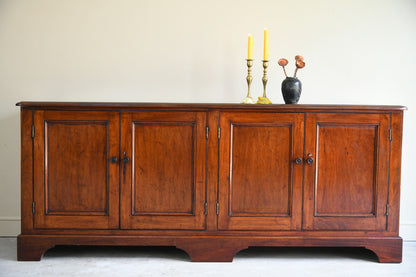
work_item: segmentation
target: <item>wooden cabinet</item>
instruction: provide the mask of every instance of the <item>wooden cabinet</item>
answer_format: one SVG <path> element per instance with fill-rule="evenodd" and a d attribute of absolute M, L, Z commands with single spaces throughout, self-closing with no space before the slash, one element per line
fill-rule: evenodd
<path fill-rule="evenodd" d="M 18 260 L 39 260 L 47 249 L 59 244 L 106 245 L 173 245 L 186 251 L 193 261 L 231 261 L 237 252 L 250 246 L 345 246 L 365 247 L 377 253 L 380 262 L 401 262 L 402 240 L 398 235 L 402 120 L 404 107 L 394 106 L 250 105 L 212 104 L 79 103 L 23 102 L 18 104 L 21 108 L 22 174 L 21 182 L 22 200 L 22 232 L 18 239 Z"/>

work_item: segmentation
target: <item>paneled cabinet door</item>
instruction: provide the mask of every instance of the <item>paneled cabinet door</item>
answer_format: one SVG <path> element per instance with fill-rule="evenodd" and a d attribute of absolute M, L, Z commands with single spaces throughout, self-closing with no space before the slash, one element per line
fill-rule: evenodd
<path fill-rule="evenodd" d="M 307 114 L 306 126 L 305 151 L 306 156 L 310 158 L 310 163 L 305 163 L 304 224 L 304 229 L 311 230 L 386 230 L 387 219 L 386 210 L 388 186 L 389 158 L 389 126 L 390 118 L 388 114 L 334 114 L 328 113 Z"/>
<path fill-rule="evenodd" d="M 119 121 L 118 114 L 114 112 L 66 111 L 35 111 L 34 116 L 34 202 L 35 207 L 34 228 L 96 229 L 118 228 L 119 214 L 119 176 L 118 165 L 110 162 L 112 156 L 118 156 L 119 150 Z"/>
<path fill-rule="evenodd" d="M 122 114 L 122 130 L 121 159 L 128 158 L 122 165 L 121 174 L 121 226 L 125 229 L 162 229 L 201 230 L 205 228 L 205 220 L 204 207 L 206 186 L 205 182 L 206 146 L 205 130 L 206 126 L 206 112 L 162 112 L 134 112 Z"/>
<path fill-rule="evenodd" d="M 295 113 L 253 113 L 221 112 L 220 117 L 221 136 L 220 141 L 219 190 L 219 205 L 218 226 L 220 230 L 295 230 L 301 228 L 302 195 L 303 141 L 303 126 L 304 115 Z"/>

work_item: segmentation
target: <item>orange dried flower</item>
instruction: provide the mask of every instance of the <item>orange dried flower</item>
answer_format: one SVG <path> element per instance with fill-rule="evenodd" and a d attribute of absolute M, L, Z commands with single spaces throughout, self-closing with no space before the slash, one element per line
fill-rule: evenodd
<path fill-rule="evenodd" d="M 305 62 L 302 61 L 304 60 L 296 60 L 296 66 L 297 68 L 301 68 L 305 67 Z"/>
<path fill-rule="evenodd" d="M 280 59 L 279 59 L 278 63 L 279 65 L 284 67 L 285 66 L 288 64 L 288 60 L 283 58 L 282 58 Z"/>
<path fill-rule="evenodd" d="M 305 60 L 304 59 L 303 56 L 299 55 L 296 55 L 295 58 L 296 61 L 300 60 L 301 61 Z"/>

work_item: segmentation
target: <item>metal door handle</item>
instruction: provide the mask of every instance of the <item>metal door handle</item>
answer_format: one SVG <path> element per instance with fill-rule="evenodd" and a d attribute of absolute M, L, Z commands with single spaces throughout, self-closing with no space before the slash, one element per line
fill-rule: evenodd
<path fill-rule="evenodd" d="M 299 165 L 302 164 L 302 158 L 299 158 L 299 157 L 295 159 L 295 163 Z"/>
<path fill-rule="evenodd" d="M 112 158 L 111 156 L 110 162 L 114 164 L 117 163 L 118 160 L 117 157 L 113 156 Z"/>

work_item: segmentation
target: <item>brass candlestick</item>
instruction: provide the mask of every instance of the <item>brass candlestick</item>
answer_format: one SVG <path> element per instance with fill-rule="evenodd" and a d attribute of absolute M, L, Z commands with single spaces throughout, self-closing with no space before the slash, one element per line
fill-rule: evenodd
<path fill-rule="evenodd" d="M 263 66 L 264 70 L 263 73 L 264 73 L 262 78 L 263 86 L 263 96 L 258 98 L 257 104 L 271 104 L 272 102 L 267 98 L 266 94 L 266 90 L 267 80 L 268 82 L 267 74 L 268 60 L 263 60 Z"/>
<path fill-rule="evenodd" d="M 251 59 L 247 59 L 248 74 L 246 78 L 248 87 L 248 90 L 246 98 L 243 99 L 241 103 L 244 104 L 254 104 L 255 102 L 255 100 L 251 97 L 250 90 L 252 80 L 251 69 L 251 68 L 253 64 L 253 60 Z"/>

